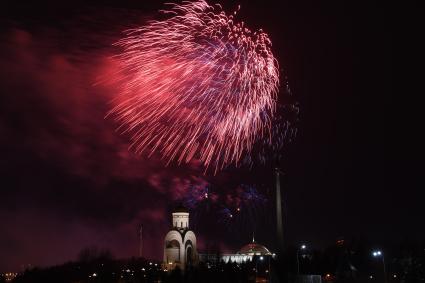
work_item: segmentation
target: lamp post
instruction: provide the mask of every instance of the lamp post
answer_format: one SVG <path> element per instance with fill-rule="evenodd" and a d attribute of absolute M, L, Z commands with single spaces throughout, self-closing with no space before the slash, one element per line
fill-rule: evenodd
<path fill-rule="evenodd" d="M 273 256 L 269 255 L 268 258 L 268 272 L 267 270 L 268 276 L 268 282 L 272 281 L 271 280 L 271 263 L 270 265 L 271 257 Z"/>
<path fill-rule="evenodd" d="M 297 273 L 299 276 L 300 272 L 299 256 L 299 251 L 301 250 L 305 250 L 307 248 L 305 244 L 304 244 L 300 246 L 301 247 L 297 249 L 296 257 L 297 259 Z"/>
<path fill-rule="evenodd" d="M 256 261 L 255 274 L 255 278 L 257 282 L 258 270 L 258 260 L 263 261 L 264 259 L 264 258 L 262 255 L 258 257 Z"/>
<path fill-rule="evenodd" d="M 372 252 L 373 257 L 378 258 L 376 257 L 381 257 L 382 259 L 383 268 L 384 276 L 384 282 L 387 283 L 387 278 L 386 269 L 385 260 L 383 252 L 379 250 L 376 250 Z"/>

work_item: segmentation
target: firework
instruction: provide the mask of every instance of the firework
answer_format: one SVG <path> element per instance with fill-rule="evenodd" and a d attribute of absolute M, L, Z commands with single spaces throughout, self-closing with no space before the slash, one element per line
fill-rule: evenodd
<path fill-rule="evenodd" d="M 182 200 L 181 200 L 184 206 L 192 210 L 195 209 L 200 206 L 201 203 L 205 202 L 214 201 L 217 197 L 214 193 L 210 193 L 209 188 L 205 186 L 190 186 L 187 190 Z"/>
<path fill-rule="evenodd" d="M 296 101 L 292 101 L 293 96 L 286 78 L 284 78 L 282 91 L 284 92 L 287 99 L 284 103 L 282 102 L 276 105 L 277 110 L 275 115 L 273 117 L 270 130 L 270 140 L 259 140 L 255 145 L 253 151 L 254 154 L 246 155 L 243 160 L 243 164 L 248 165 L 246 166 L 251 167 L 256 163 L 264 164 L 271 161 L 275 165 L 282 159 L 285 151 L 285 147 L 291 143 L 296 138 L 297 134 L 299 118 L 299 103 Z"/>
<path fill-rule="evenodd" d="M 238 229 L 250 232 L 256 227 L 258 220 L 264 218 L 268 201 L 267 197 L 258 190 L 256 186 L 241 184 L 230 190 L 227 188 L 223 188 L 219 191 L 215 190 L 210 186 L 200 186 L 194 185 L 187 188 L 181 199 L 177 200 L 176 204 L 182 204 L 191 212 L 191 220 L 192 226 L 202 230 L 202 225 L 208 225 L 213 221 L 223 224 L 230 230 Z"/>
<path fill-rule="evenodd" d="M 178 204 L 183 204 L 184 207 L 188 208 L 191 214 L 191 222 L 193 227 L 199 228 L 198 225 L 203 222 L 202 220 L 210 214 L 210 212 L 215 210 L 215 206 L 218 200 L 219 196 L 216 192 L 211 191 L 208 186 L 204 186 L 192 185 L 187 188 L 182 198 L 178 200 Z"/>
<path fill-rule="evenodd" d="M 252 231 L 255 230 L 258 220 L 265 217 L 262 217 L 266 211 L 267 199 L 264 195 L 259 192 L 255 186 L 241 184 L 237 188 L 231 192 L 226 194 L 222 203 L 222 207 L 218 210 L 219 221 L 225 224 L 228 228 L 232 229 Z"/>
<path fill-rule="evenodd" d="M 202 0 L 194 2 L 184 2 L 180 5 L 172 3 L 170 9 L 164 12 L 168 18 L 164 20 L 150 22 L 144 26 L 127 31 L 125 37 L 116 43 L 123 51 L 115 57 L 119 63 L 119 70 L 113 80 L 120 86 L 120 94 L 114 101 L 115 105 L 108 115 L 112 115 L 119 122 L 121 131 L 130 133 L 132 140 L 131 148 L 138 153 L 158 153 L 168 162 L 187 163 L 197 157 L 206 168 L 213 167 L 215 172 L 230 164 L 239 165 L 243 157 L 252 153 L 253 145 L 258 141 L 263 140 L 271 143 L 271 122 L 275 112 L 279 78 L 278 63 L 271 51 L 271 42 L 267 34 L 261 30 L 253 32 L 247 28 L 243 22 L 237 22 L 234 15 L 226 15 L 219 5 L 211 6 Z"/>

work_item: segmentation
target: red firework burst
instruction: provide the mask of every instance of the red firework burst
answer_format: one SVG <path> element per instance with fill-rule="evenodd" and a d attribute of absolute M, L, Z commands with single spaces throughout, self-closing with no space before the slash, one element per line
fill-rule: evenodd
<path fill-rule="evenodd" d="M 166 161 L 188 162 L 194 158 L 200 159 L 206 170 L 210 165 L 216 171 L 230 164 L 238 165 L 242 157 L 251 153 L 253 145 L 256 141 L 270 139 L 271 118 L 274 116 L 279 80 L 278 64 L 271 51 L 271 42 L 267 34 L 261 31 L 252 32 L 242 23 L 235 23 L 233 15 L 227 16 L 218 5 L 212 6 L 201 0 L 194 2 L 184 2 L 180 5 L 172 3 L 170 10 L 164 12 L 170 16 L 167 20 L 151 21 L 147 25 L 127 31 L 125 37 L 115 44 L 124 50 L 116 57 L 120 66 L 118 83 L 121 87 L 120 96 L 115 101 L 114 107 L 108 115 L 113 115 L 120 124 L 123 131 L 131 133 L 132 139 L 132 148 L 138 153 L 160 153 Z"/>

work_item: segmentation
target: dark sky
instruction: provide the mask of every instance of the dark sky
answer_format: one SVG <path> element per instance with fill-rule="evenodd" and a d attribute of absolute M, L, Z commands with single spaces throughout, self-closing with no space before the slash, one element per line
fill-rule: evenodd
<path fill-rule="evenodd" d="M 116 257 L 129 257 L 137 254 L 137 231 L 140 224 L 144 225 L 146 257 L 161 259 L 163 238 L 170 224 L 170 212 L 189 185 L 208 185 L 223 198 L 233 193 L 238 184 L 254 184 L 267 198 L 272 198 L 273 173 L 269 166 L 257 166 L 253 169 L 228 169 L 216 176 L 204 175 L 196 161 L 187 166 L 165 166 L 156 156 L 149 159 L 135 155 L 128 150 L 128 137 L 115 132 L 116 123 L 104 118 L 115 92 L 106 86 L 95 85 L 97 78 L 109 70 L 111 62 L 107 58 L 115 52 L 111 44 L 121 37 L 121 30 L 142 24 L 148 19 L 158 17 L 157 10 L 163 7 L 161 1 L 60 1 L 10 4 L 3 5 L 1 15 L 0 56 L 0 144 L 2 151 L 0 162 L 1 181 L 0 214 L 0 271 L 19 270 L 24 264 L 51 265 L 74 259 L 82 248 L 94 246 L 111 250 Z M 392 99 L 392 45 L 389 13 L 376 1 L 225 1 L 224 8 L 231 11 L 241 4 L 240 16 L 252 28 L 263 28 L 273 40 L 273 51 L 288 79 L 292 92 L 301 107 L 297 140 L 286 149 L 282 166 L 286 174 L 283 182 L 285 206 L 285 234 L 288 245 L 306 241 L 319 248 L 329 245 L 339 236 L 363 238 L 379 244 L 392 244 L 407 239 L 424 240 L 424 228 L 420 226 L 420 199 L 414 197 L 415 187 L 388 176 L 387 164 L 390 159 L 392 131 L 387 120 L 388 106 Z M 235 226 L 212 220 L 217 216 L 210 210 L 199 214 L 197 220 L 199 247 L 205 249 L 208 243 L 217 242 L 222 250 L 235 251 L 250 239 L 251 231 L 255 230 L 257 240 L 274 248 L 273 199 L 258 214 L 255 229 L 250 224 Z"/>

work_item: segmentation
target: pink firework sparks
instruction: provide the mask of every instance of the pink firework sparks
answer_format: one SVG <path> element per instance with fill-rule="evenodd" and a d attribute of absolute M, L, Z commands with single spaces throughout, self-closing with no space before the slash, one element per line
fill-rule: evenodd
<path fill-rule="evenodd" d="M 124 50 L 116 58 L 120 65 L 118 82 L 121 87 L 120 95 L 115 101 L 114 107 L 108 115 L 112 115 L 121 124 L 120 129 L 132 135 L 132 149 L 139 153 L 159 153 L 168 163 L 175 160 L 179 163 L 188 162 L 194 158 L 199 159 L 206 168 L 213 167 L 215 172 L 230 164 L 238 165 L 243 156 L 251 154 L 254 143 L 259 140 L 270 140 L 271 120 L 275 111 L 279 80 L 278 64 L 271 51 L 271 42 L 267 34 L 261 31 L 252 32 L 242 23 L 236 23 L 233 16 L 224 14 L 219 5 L 212 6 L 202 0 L 194 2 L 184 2 L 180 5 L 172 3 L 170 10 L 164 11 L 169 18 L 165 20 L 151 21 L 145 26 L 126 31 L 126 36 L 115 44 Z"/>

